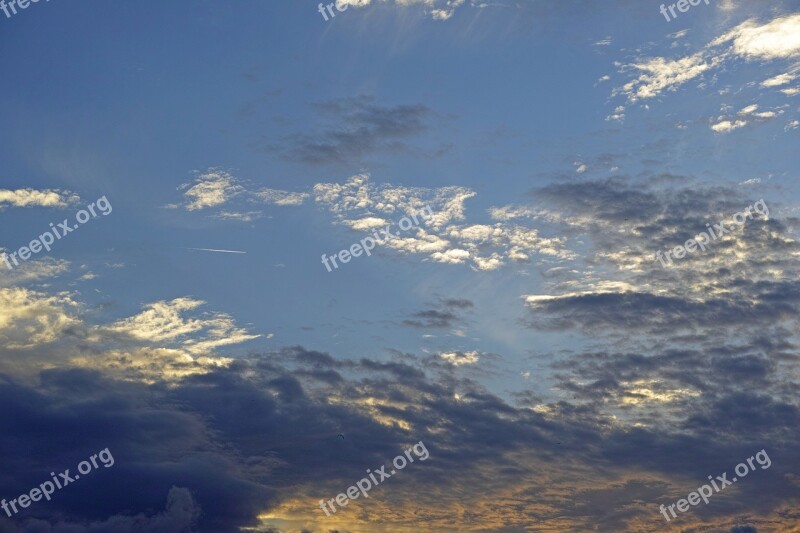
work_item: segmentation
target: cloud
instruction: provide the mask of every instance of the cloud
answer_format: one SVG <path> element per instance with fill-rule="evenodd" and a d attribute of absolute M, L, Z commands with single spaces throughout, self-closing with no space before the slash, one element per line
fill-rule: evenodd
<path fill-rule="evenodd" d="M 463 324 L 463 319 L 461 314 L 470 310 L 474 307 L 474 303 L 467 299 L 448 298 L 440 299 L 433 308 L 427 309 L 413 313 L 410 318 L 401 322 L 405 326 L 423 329 L 438 328 L 450 328 Z"/>
<path fill-rule="evenodd" d="M 187 489 L 179 487 L 172 487 L 167 496 L 166 507 L 164 512 L 148 516 L 143 513 L 136 515 L 117 515 L 101 521 L 87 523 L 58 521 L 51 524 L 44 520 L 34 518 L 25 520 L 19 525 L 10 523 L 6 525 L 4 530 L 8 533 L 97 533 L 104 531 L 113 531 L 117 533 L 138 533 L 143 531 L 162 532 L 188 533 L 195 530 L 201 510 Z"/>
<path fill-rule="evenodd" d="M 228 172 L 217 169 L 209 169 L 196 177 L 193 182 L 186 183 L 180 186 L 179 190 L 187 189 L 184 194 L 187 200 L 183 207 L 190 211 L 220 206 L 242 192 L 243 188 L 237 184 L 237 180 Z"/>
<path fill-rule="evenodd" d="M 456 366 L 477 364 L 480 358 L 480 354 L 474 350 L 470 352 L 452 352 L 440 353 L 439 357 L 448 363 Z"/>
<path fill-rule="evenodd" d="M 789 73 L 784 73 L 763 81 L 760 85 L 763 87 L 774 87 L 783 85 L 787 84 L 791 82 L 795 79 L 796 75 Z"/>
<path fill-rule="evenodd" d="M 224 313 L 198 313 L 204 302 L 190 298 L 180 298 L 148 304 L 139 314 L 107 324 L 97 324 L 87 321 L 87 309 L 76 300 L 76 294 L 64 292 L 52 294 L 19 287 L 0 288 L 0 342 L 3 352 L 0 362 L 0 372 L 12 370 L 20 375 L 34 372 L 43 367 L 68 364 L 76 368 L 103 369 L 107 374 L 132 380 L 173 380 L 231 364 L 233 360 L 217 354 L 221 348 L 250 341 L 260 337 L 236 325 L 232 317 Z"/>
<path fill-rule="evenodd" d="M 656 57 L 640 58 L 631 62 L 619 64 L 621 74 L 632 72 L 639 74 L 620 87 L 614 89 L 611 95 L 624 95 L 630 103 L 657 97 L 668 91 L 676 91 L 679 87 L 708 73 L 724 70 L 728 64 L 737 59 L 748 61 L 758 60 L 763 61 L 791 60 L 800 56 L 800 14 L 792 14 L 761 23 L 754 19 L 750 19 L 711 41 L 698 52 L 679 58 Z M 761 88 L 771 88 L 786 84 L 794 78 L 793 74 L 785 73 L 761 82 Z M 727 131 L 730 126 L 726 124 L 720 127 Z M 699 87 L 705 87 L 707 83 L 700 83 Z"/>
<path fill-rule="evenodd" d="M 249 334 L 244 329 L 236 327 L 232 317 L 223 313 L 216 313 L 198 318 L 187 318 L 183 316 L 187 311 L 193 311 L 206 302 L 184 297 L 166 301 L 162 301 L 148 304 L 142 312 L 137 315 L 118 321 L 104 328 L 105 331 L 114 335 L 123 335 L 135 340 L 150 343 L 178 343 L 181 348 L 192 354 L 207 354 L 215 348 L 230 344 L 236 344 L 255 339 L 261 336 Z"/>
<path fill-rule="evenodd" d="M 296 193 L 272 189 L 263 189 L 252 193 L 256 198 L 268 204 L 272 204 L 282 206 L 293 206 L 302 205 L 309 196 L 307 193 Z"/>
<path fill-rule="evenodd" d="M 61 208 L 80 201 L 79 197 L 67 191 L 52 190 L 48 189 L 42 190 L 38 190 L 27 188 L 14 190 L 6 189 L 0 189 L 0 209 L 10 206 L 13 207 L 57 207 Z"/>
<path fill-rule="evenodd" d="M 744 120 L 737 120 L 733 121 L 727 120 L 722 120 L 710 126 L 712 130 L 718 133 L 728 133 L 735 130 L 745 126 L 748 122 Z"/>
<path fill-rule="evenodd" d="M 44 344 L 52 343 L 60 337 L 64 331 L 78 322 L 70 313 L 78 308 L 78 304 L 66 293 L 51 295 L 18 287 L 0 288 L 0 340 L 5 347 L 12 350 L 29 350 Z"/>
<path fill-rule="evenodd" d="M 317 204 L 327 207 L 340 223 L 353 228 L 368 229 L 384 222 L 396 224 L 400 215 L 411 216 L 429 208 L 432 212 L 420 225 L 394 239 L 388 240 L 384 245 L 404 254 L 424 254 L 432 261 L 453 264 L 470 263 L 475 270 L 495 270 L 504 266 L 509 262 L 525 262 L 533 260 L 537 254 L 566 259 L 572 255 L 563 251 L 563 240 L 557 237 L 543 237 L 536 229 L 500 222 L 492 224 L 466 224 L 466 202 L 477 194 L 468 188 L 455 186 L 430 189 L 373 184 L 367 174 L 350 177 L 345 183 L 320 183 L 315 185 L 313 191 Z M 492 211 L 502 217 L 502 209 Z"/>
<path fill-rule="evenodd" d="M 456 520 L 484 530 L 535 527 L 543 522 L 558 523 L 561 530 L 644 530 L 658 504 L 686 494 L 685 478 L 728 470 L 767 437 L 774 462 L 769 476 L 752 476 L 728 497 L 737 505 L 747 502 L 750 523 L 756 523 L 778 504 L 791 505 L 792 484 L 787 477 L 798 453 L 792 430 L 800 420 L 797 409 L 744 392 L 718 388 L 710 373 L 747 382 L 757 370 L 763 387 L 778 370 L 752 361 L 738 363 L 738 373 L 722 372 L 733 367 L 698 365 L 703 359 L 666 354 L 649 359 L 636 354 L 584 353 L 571 362 L 575 380 L 592 380 L 575 393 L 602 392 L 598 377 L 627 371 L 612 406 L 628 410 L 628 420 L 611 418 L 604 401 L 509 404 L 470 379 L 429 377 L 412 355 L 399 360 L 347 359 L 297 346 L 253 357 L 166 385 L 112 380 L 96 371 L 52 368 L 30 384 L 0 379 L 0 423 L 17 431 L 4 449 L 7 464 L 0 491 L 13 495 L 37 484 L 44 468 L 66 468 L 98 448 L 98 441 L 114 453 L 115 467 L 99 470 L 37 509 L 36 521 L 22 520 L 23 531 L 104 531 L 103 527 L 185 530 L 232 532 L 246 527 L 286 529 L 368 528 L 374 515 L 384 516 L 384 529 L 412 521 L 418 529 L 446 532 Z M 414 462 L 398 478 L 376 488 L 381 495 L 350 503 L 362 513 L 324 517 L 317 502 L 354 483 L 353 473 L 383 465 L 418 441 L 424 442 L 432 460 Z M 657 382 L 645 376 L 660 369 L 684 369 L 682 376 L 700 375 L 704 391 L 717 391 L 715 397 L 682 394 L 671 378 Z M 482 356 L 477 352 L 441 352 L 441 360 L 449 366 L 472 366 Z M 733 528 L 737 517 L 726 508 L 710 507 L 703 519 Z M 758 422 L 757 437 L 733 440 L 727 431 L 749 420 Z M 730 414 L 749 401 L 758 417 L 729 419 Z M 773 524 L 792 524 L 793 516 L 772 515 Z M 660 424 L 635 425 L 648 412 Z M 55 426 L 48 439 L 42 442 L 39 428 Z M 162 506 L 166 490 L 170 495 L 164 513 L 151 511 Z M 597 513 L 612 499 L 614 513 Z M 578 386 L 566 376 L 559 386 Z M 700 522 L 687 514 L 687 528 Z M 457 514 L 467 504 L 470 517 Z"/>
<path fill-rule="evenodd" d="M 750 104 L 739 111 L 735 117 L 727 116 L 723 116 L 717 117 L 716 122 L 710 126 L 712 130 L 718 133 L 728 133 L 745 126 L 750 122 L 764 123 L 769 121 L 784 113 L 782 109 L 775 111 L 770 110 L 766 111 L 759 111 L 759 104 Z"/>
<path fill-rule="evenodd" d="M 9 269 L 4 263 L 0 263 L 0 287 L 10 287 L 22 285 L 35 281 L 55 277 L 68 271 L 70 266 L 68 261 L 47 257 L 38 260 L 24 261 L 12 269 Z M 0 257 L 5 250 L 0 249 Z"/>
<path fill-rule="evenodd" d="M 184 202 L 180 204 L 172 204 L 165 206 L 172 209 L 181 207 L 189 211 L 203 210 L 211 208 L 231 207 L 238 200 L 238 204 L 233 206 L 236 210 L 222 210 L 213 215 L 217 219 L 250 222 L 259 218 L 263 215 L 262 211 L 246 210 L 254 204 L 284 206 L 301 206 L 310 195 L 307 193 L 286 191 L 268 188 L 255 189 L 252 185 L 219 168 L 210 168 L 195 177 L 192 181 L 182 184 L 177 190 L 184 190 Z"/>
<path fill-rule="evenodd" d="M 453 313 L 444 311 L 432 310 L 427 310 L 414 313 L 412 319 L 403 320 L 403 325 L 418 328 L 447 328 L 452 327 L 453 323 L 458 317 Z"/>
<path fill-rule="evenodd" d="M 309 132 L 293 134 L 286 138 L 281 146 L 273 146 L 286 160 L 312 165 L 319 165 L 332 163 L 347 164 L 356 163 L 373 154 L 384 153 L 411 152 L 411 147 L 406 142 L 427 131 L 434 114 L 429 108 L 421 104 L 402 104 L 391 107 L 378 105 L 370 95 L 321 102 L 314 105 L 315 112 L 325 125 Z"/>
<path fill-rule="evenodd" d="M 442 21 L 450 19 L 453 15 L 456 9 L 465 4 L 466 0 L 383 0 L 383 3 L 390 3 L 396 6 L 403 7 L 418 5 L 423 6 L 430 15 L 433 20 L 438 20 Z M 351 6 L 359 8 L 367 7 L 373 3 L 372 0 L 336 0 L 337 6 Z M 471 5 L 475 7 L 483 7 L 487 5 L 472 1 Z"/>
<path fill-rule="evenodd" d="M 754 19 L 748 20 L 711 42 L 710 46 L 717 46 L 725 43 L 732 42 L 732 51 L 737 55 L 748 60 L 765 60 L 788 59 L 800 56 L 800 13 L 776 18 L 766 23 L 760 24 Z"/>
<path fill-rule="evenodd" d="M 693 55 L 674 60 L 658 57 L 646 59 L 626 66 L 626 70 L 635 70 L 641 73 L 637 78 L 614 90 L 612 94 L 625 94 L 631 102 L 656 97 L 666 90 L 674 90 L 681 85 L 697 77 L 715 67 L 721 62 L 721 58 L 713 58 L 707 59 L 703 53 L 697 53 Z"/>

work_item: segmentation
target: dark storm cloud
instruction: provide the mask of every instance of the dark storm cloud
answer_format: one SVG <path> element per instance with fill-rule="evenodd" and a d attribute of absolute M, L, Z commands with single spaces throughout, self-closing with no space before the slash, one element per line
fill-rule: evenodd
<path fill-rule="evenodd" d="M 295 134 L 287 138 L 283 146 L 273 146 L 288 160 L 314 165 L 330 163 L 350 163 L 359 161 L 370 155 L 382 152 L 405 152 L 414 151 L 407 141 L 427 131 L 436 113 L 421 104 L 404 104 L 391 107 L 376 104 L 371 96 L 360 96 L 317 103 L 312 106 L 314 111 L 327 125 L 309 132 Z"/>
<path fill-rule="evenodd" d="M 666 476 L 721 472 L 749 456 L 751 442 L 770 434 L 769 453 L 775 464 L 768 475 L 754 476 L 746 491 L 749 498 L 761 490 L 764 498 L 748 503 L 748 509 L 762 509 L 786 496 L 789 485 L 777 480 L 784 469 L 796 464 L 797 448 L 789 432 L 775 429 L 797 427 L 797 411 L 775 401 L 725 393 L 674 433 L 668 425 L 630 431 L 610 428 L 600 405 L 551 404 L 551 417 L 509 404 L 472 381 L 448 376 L 436 382 L 413 364 L 397 361 L 341 360 L 296 346 L 167 385 L 112 381 L 94 372 L 50 370 L 41 374 L 39 383 L 30 387 L 5 377 L 0 384 L 0 422 L 8 430 L 1 442 L 6 467 L 0 481 L 0 491 L 8 500 L 39 484 L 51 470 L 71 467 L 87 456 L 108 446 L 116 463 L 59 492 L 52 502 L 38 502 L 13 519 L 25 531 L 108 531 L 106 524 L 120 524 L 119 531 L 135 531 L 134 523 L 153 531 L 236 531 L 239 526 L 254 525 L 256 515 L 300 494 L 335 494 L 361 477 L 365 468 L 380 465 L 413 442 L 424 441 L 433 459 L 382 490 L 380 499 L 400 505 L 411 494 L 436 494 L 435 501 L 444 506 L 456 505 L 465 497 L 479 498 L 488 485 L 519 484 L 521 491 L 535 487 L 536 470 L 568 455 L 570 464 L 588 466 L 601 462 L 610 469 L 647 468 Z M 644 511 L 634 510 L 601 519 L 591 514 L 603 501 L 630 502 L 653 499 L 665 489 L 631 480 L 607 493 L 578 489 L 575 499 L 547 501 L 553 517 L 576 510 L 575 523 L 600 523 L 606 532 Z M 340 379 L 325 381 L 306 379 L 301 372 L 336 372 Z M 758 433 L 734 443 L 722 437 L 737 428 Z M 419 515 L 420 526 L 436 523 L 437 516 Z M 386 419 L 404 420 L 410 429 L 379 421 Z M 742 361 L 744 367 L 758 368 L 754 361 Z M 453 486 L 460 486 L 458 497 L 449 493 Z"/>

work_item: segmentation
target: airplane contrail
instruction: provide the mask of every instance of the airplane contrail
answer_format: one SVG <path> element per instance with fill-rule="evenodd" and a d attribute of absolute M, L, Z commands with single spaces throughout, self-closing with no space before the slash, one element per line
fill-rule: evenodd
<path fill-rule="evenodd" d="M 248 252 L 243 251 L 225 250 L 217 249 L 195 248 L 187 248 L 191 250 L 208 251 L 213 252 L 230 253 L 241 254 L 245 254 Z"/>

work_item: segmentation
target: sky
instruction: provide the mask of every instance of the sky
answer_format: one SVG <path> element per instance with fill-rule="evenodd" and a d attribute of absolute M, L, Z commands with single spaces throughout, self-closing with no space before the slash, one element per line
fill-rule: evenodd
<path fill-rule="evenodd" d="M 126 2 L 6 1 L 0 4 L 0 495 L 0 533 L 269 532 L 800 532 L 800 448 L 796 433 L 800 420 L 800 246 L 795 228 L 800 232 L 800 1 L 699 0 L 698 5 L 630 0 L 341 0 L 327 7 L 307 0 Z M 46 493 L 66 470 L 75 479 Z"/>

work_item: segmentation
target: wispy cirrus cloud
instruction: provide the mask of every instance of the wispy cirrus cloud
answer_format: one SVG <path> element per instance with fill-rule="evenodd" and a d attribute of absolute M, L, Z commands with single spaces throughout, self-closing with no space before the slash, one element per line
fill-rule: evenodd
<path fill-rule="evenodd" d="M 749 19 L 709 42 L 700 50 L 690 55 L 674 58 L 660 56 L 639 58 L 619 64 L 620 73 L 630 76 L 630 80 L 612 91 L 612 96 L 624 96 L 629 103 L 643 102 L 677 90 L 688 82 L 697 81 L 699 87 L 707 87 L 715 83 L 734 61 L 750 63 L 792 62 L 789 71 L 758 82 L 753 80 L 763 90 L 775 90 L 794 81 L 800 51 L 800 12 L 776 17 L 765 22 Z M 711 130 L 720 133 L 726 133 L 745 126 L 748 120 L 721 117 L 716 120 Z M 793 96 L 795 88 L 783 88 L 776 91 L 787 96 Z"/>
<path fill-rule="evenodd" d="M 432 19 L 442 21 L 450 19 L 458 8 L 467 4 L 466 0 L 383 0 L 379 2 L 376 0 L 374 3 L 393 4 L 398 7 L 405 8 L 415 6 L 423 7 Z M 352 6 L 358 8 L 363 8 L 372 5 L 374 0 L 337 0 L 337 6 Z M 471 0 L 468 4 L 474 7 L 482 8 L 488 5 L 484 2 L 478 2 Z"/>

